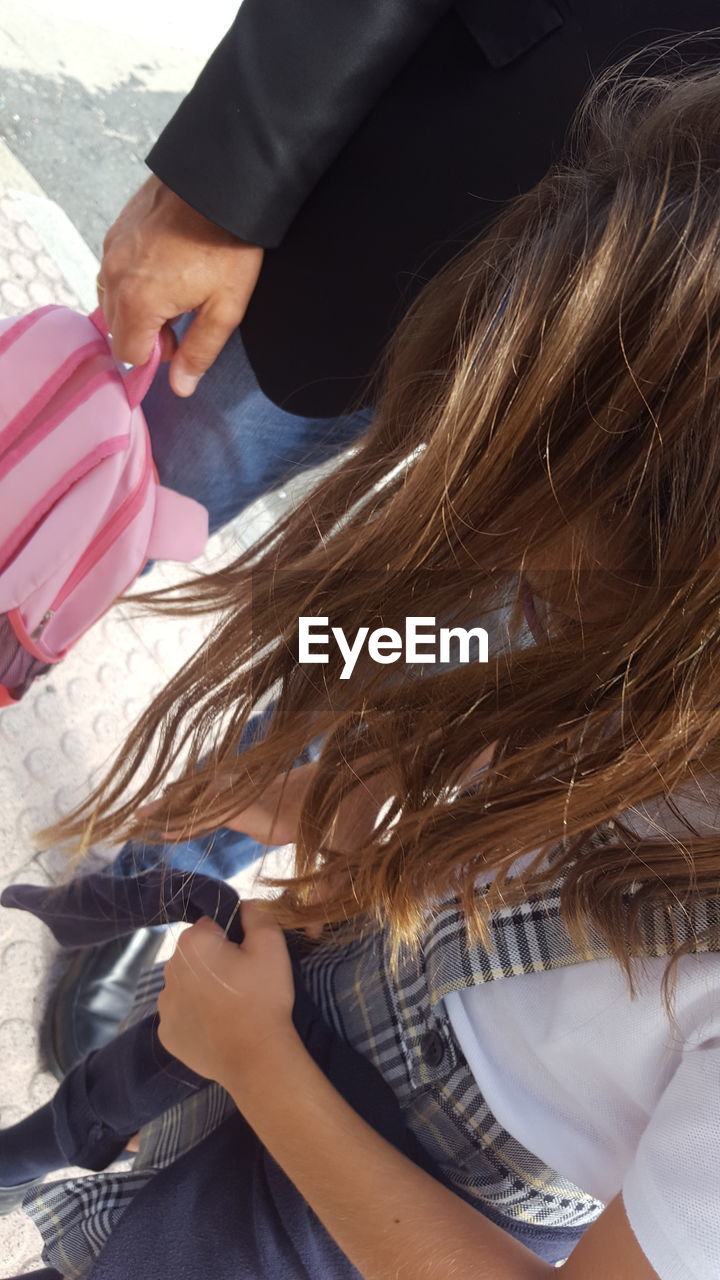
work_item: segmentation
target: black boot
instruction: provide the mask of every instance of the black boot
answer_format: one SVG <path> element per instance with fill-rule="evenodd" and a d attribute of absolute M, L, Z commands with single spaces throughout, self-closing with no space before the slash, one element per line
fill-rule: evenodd
<path fill-rule="evenodd" d="M 132 934 L 95 946 L 79 949 L 48 1001 L 40 1033 L 41 1053 L 47 1068 L 61 1081 L 77 1062 L 112 1039 L 131 1008 L 138 981 L 142 973 L 152 965 L 163 941 L 165 930 L 161 928 L 141 928 Z"/>

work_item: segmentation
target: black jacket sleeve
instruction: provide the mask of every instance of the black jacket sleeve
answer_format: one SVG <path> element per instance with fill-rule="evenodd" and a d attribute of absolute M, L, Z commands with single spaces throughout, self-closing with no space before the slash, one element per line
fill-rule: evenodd
<path fill-rule="evenodd" d="M 242 239 L 270 248 L 277 245 L 313 187 L 388 85 L 414 53 L 453 0 L 244 0 L 236 19 L 148 156 L 147 164 L 166 185 L 204 216 Z"/>

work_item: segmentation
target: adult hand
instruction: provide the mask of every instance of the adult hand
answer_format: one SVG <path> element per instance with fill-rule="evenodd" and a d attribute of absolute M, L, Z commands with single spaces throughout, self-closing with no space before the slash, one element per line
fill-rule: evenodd
<path fill-rule="evenodd" d="M 264 249 L 244 243 L 197 212 L 152 175 L 132 197 L 106 235 L 99 279 L 99 299 L 113 339 L 113 353 L 119 360 L 136 365 L 148 360 L 155 337 L 169 321 L 192 310 L 198 313 L 177 348 L 169 328 L 163 332 L 164 357 L 171 358 L 170 385 L 179 396 L 191 396 L 200 377 L 206 372 L 244 315 L 262 267 Z"/>
<path fill-rule="evenodd" d="M 294 1040 L 296 1034 L 292 1021 L 294 982 L 285 936 L 260 903 L 248 900 L 241 905 L 244 942 L 240 946 L 227 940 L 224 931 L 213 921 L 205 917 L 181 934 L 175 952 L 164 968 L 165 986 L 158 999 L 159 1039 L 167 1050 L 199 1074 L 222 1084 L 238 1080 L 244 1068 L 262 1054 Z"/>

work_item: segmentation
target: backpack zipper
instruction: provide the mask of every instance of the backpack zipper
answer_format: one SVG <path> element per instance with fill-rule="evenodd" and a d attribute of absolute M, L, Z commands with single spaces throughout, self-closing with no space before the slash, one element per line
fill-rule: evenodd
<path fill-rule="evenodd" d="M 30 634 L 30 639 L 35 640 L 39 637 L 47 624 L 53 618 L 55 610 L 49 608 L 44 614 L 35 628 Z"/>

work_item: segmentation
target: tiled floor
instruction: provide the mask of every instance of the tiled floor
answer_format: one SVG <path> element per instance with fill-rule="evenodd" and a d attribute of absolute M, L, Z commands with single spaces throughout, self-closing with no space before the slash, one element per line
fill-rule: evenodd
<path fill-rule="evenodd" d="M 163 682 L 189 656 L 203 636 L 203 623 L 153 619 L 124 606 L 115 608 L 48 677 L 38 682 L 19 706 L 0 711 L 0 888 L 14 880 L 48 885 L 66 873 L 66 861 L 56 853 L 37 853 L 33 833 L 69 808 L 120 745 L 133 719 Z M 15 1122 L 50 1097 L 55 1083 L 39 1061 L 37 1032 L 53 965 L 57 972 L 57 950 L 45 928 L 23 913 L 0 909 L 0 1127 Z M 9 195 L 0 196 L 0 313 L 15 314 L 43 301 L 75 302 L 71 292 Z M 6 1277 L 40 1266 L 38 1233 L 19 1211 L 0 1219 L 0 1277 Z M 267 528 L 281 498 L 260 503 L 210 544 L 206 558 L 215 564 Z M 175 566 L 159 566 L 142 585 L 165 582 L 183 572 Z"/>
<path fill-rule="evenodd" d="M 52 302 L 77 307 L 79 301 L 33 227 L 27 220 L 22 207 L 23 197 L 10 192 L 0 192 L 0 314 L 9 317 Z"/>

